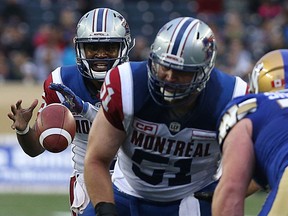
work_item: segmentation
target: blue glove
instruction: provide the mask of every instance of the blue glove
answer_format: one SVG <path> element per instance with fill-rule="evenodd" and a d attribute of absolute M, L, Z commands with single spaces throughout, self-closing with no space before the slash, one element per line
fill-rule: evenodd
<path fill-rule="evenodd" d="M 78 114 L 83 114 L 87 113 L 88 107 L 89 107 L 89 103 L 84 101 L 74 93 L 71 89 L 66 86 L 62 84 L 52 83 L 50 83 L 49 88 L 53 90 L 57 91 L 62 94 L 65 99 L 62 103 L 64 105 L 72 112 L 74 112 Z"/>

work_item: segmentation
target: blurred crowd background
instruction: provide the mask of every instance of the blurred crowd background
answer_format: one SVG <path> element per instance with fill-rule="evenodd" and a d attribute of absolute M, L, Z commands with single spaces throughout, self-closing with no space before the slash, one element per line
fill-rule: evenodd
<path fill-rule="evenodd" d="M 215 34 L 218 48 L 217 67 L 228 73 L 239 76 L 246 80 L 248 75 L 256 61 L 265 53 L 273 49 L 288 48 L 288 0 L 166 0 L 38 0 L 2 0 L 0 6 L 0 82 L 11 80 L 17 80 L 27 84 L 41 83 L 52 70 L 59 66 L 75 64 L 75 59 L 73 39 L 76 29 L 76 25 L 80 17 L 88 11 L 96 7 L 109 7 L 118 11 L 126 18 L 130 26 L 132 37 L 136 39 L 136 45 L 130 54 L 130 60 L 143 60 L 147 58 L 150 46 L 157 32 L 162 25 L 173 18 L 181 16 L 192 16 L 206 22 L 213 30 Z"/>

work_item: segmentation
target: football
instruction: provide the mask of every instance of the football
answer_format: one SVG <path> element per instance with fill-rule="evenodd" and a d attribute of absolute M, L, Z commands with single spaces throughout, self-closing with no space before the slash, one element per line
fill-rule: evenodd
<path fill-rule="evenodd" d="M 36 119 L 36 132 L 39 138 L 39 142 L 45 149 L 53 153 L 57 153 L 65 150 L 68 146 L 73 140 L 75 136 L 76 130 L 76 123 L 74 118 L 72 114 L 68 108 L 63 105 L 59 103 L 54 103 L 46 106 L 38 115 Z"/>

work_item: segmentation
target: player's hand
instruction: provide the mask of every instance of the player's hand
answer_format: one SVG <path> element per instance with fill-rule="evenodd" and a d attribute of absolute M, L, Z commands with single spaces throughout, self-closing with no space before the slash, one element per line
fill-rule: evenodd
<path fill-rule="evenodd" d="M 22 104 L 22 100 L 18 100 L 15 105 L 11 105 L 11 111 L 12 112 L 8 113 L 9 120 L 10 118 L 13 122 L 12 126 L 10 127 L 14 130 L 23 131 L 27 128 L 28 124 L 31 119 L 33 114 L 33 110 L 34 110 L 38 103 L 38 101 L 39 100 L 35 99 L 29 108 L 24 109 L 21 105 Z"/>
<path fill-rule="evenodd" d="M 72 112 L 74 112 L 78 114 L 82 114 L 85 113 L 88 108 L 89 104 L 85 102 L 72 91 L 71 89 L 64 85 L 63 84 L 51 83 L 49 86 L 50 89 L 57 91 L 62 94 L 65 99 L 62 103 L 64 105 Z"/>

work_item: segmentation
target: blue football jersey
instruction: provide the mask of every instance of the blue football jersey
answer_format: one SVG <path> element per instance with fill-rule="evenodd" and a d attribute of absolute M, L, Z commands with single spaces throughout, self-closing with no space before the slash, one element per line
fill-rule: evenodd
<path fill-rule="evenodd" d="M 252 139 L 254 144 L 254 148 L 256 160 L 256 166 L 254 176 L 254 178 L 261 186 L 266 187 L 268 184 L 273 187 L 281 172 L 283 172 L 287 164 L 285 161 L 287 157 L 286 153 L 288 149 L 288 93 L 266 92 L 268 93 L 255 94 L 251 94 L 234 99 L 227 107 L 223 113 L 223 117 L 221 118 L 218 136 L 221 145 L 223 142 L 226 135 L 233 126 L 241 119 L 248 118 L 252 121 L 253 131 Z"/>

